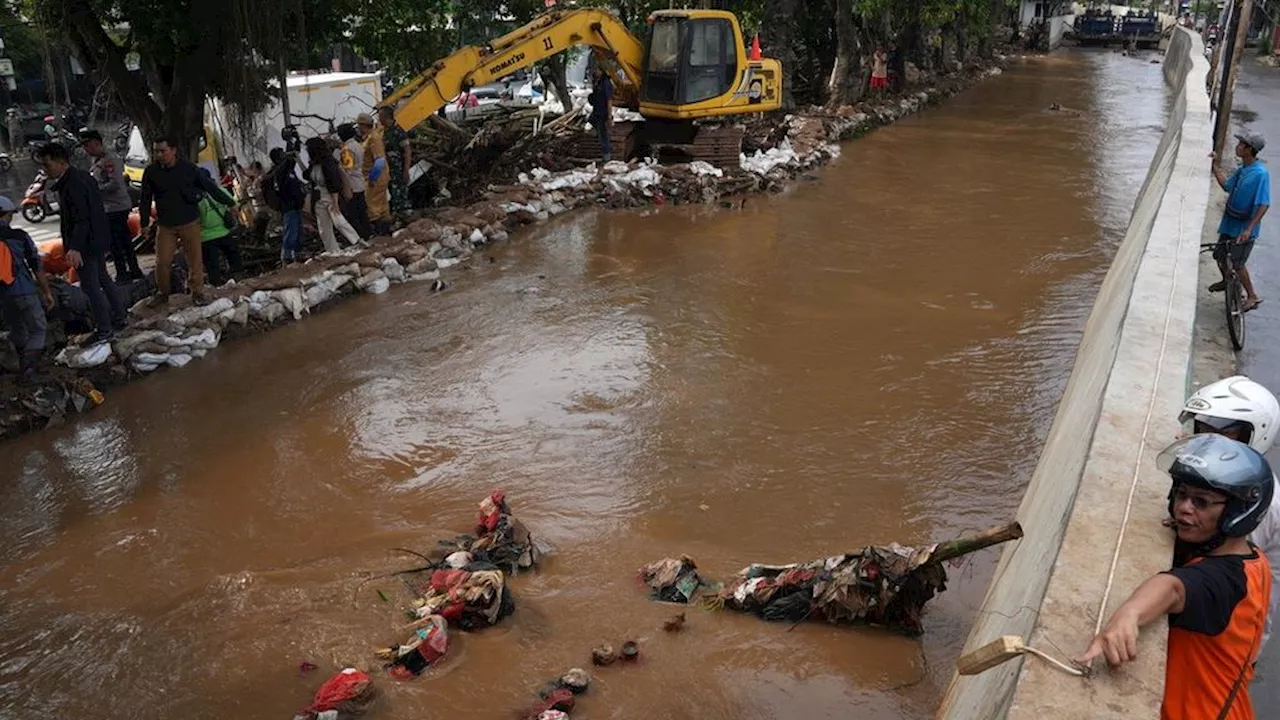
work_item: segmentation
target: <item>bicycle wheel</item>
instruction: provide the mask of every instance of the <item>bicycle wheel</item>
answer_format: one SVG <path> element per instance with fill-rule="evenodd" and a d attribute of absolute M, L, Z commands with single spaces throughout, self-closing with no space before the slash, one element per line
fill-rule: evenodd
<path fill-rule="evenodd" d="M 1243 287 L 1236 275 L 1232 273 L 1225 289 L 1225 306 L 1228 331 L 1232 347 L 1237 351 L 1242 350 L 1245 342 L 1245 322 L 1244 313 L 1242 309 L 1244 301 L 1244 292 Z"/>

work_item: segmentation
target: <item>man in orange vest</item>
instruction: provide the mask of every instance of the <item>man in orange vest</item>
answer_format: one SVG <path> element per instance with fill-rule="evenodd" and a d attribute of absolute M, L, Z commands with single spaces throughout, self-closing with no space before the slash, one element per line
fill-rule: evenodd
<path fill-rule="evenodd" d="M 49 276 L 65 278 L 68 283 L 75 284 L 79 282 L 78 274 L 76 270 L 66 258 L 65 249 L 61 239 L 39 242 L 37 247 L 44 272 Z"/>
<path fill-rule="evenodd" d="M 1102 656 L 1114 667 L 1135 659 L 1139 629 L 1164 617 L 1168 622 L 1168 646 L 1161 720 L 1255 720 L 1249 689 L 1264 632 L 1271 591 L 1271 578 L 1267 558 L 1246 539 L 1267 513 L 1276 488 L 1271 468 L 1263 456 L 1243 443 L 1215 434 L 1200 434 L 1181 439 L 1161 452 L 1156 462 L 1173 479 L 1172 506 L 1178 538 L 1191 558 L 1172 570 L 1150 577 L 1120 606 L 1077 663 L 1086 667 Z"/>
<path fill-rule="evenodd" d="M 37 365 L 45 347 L 46 331 L 46 306 L 52 305 L 52 295 L 34 243 L 26 232 L 10 226 L 16 207 L 9 198 L 0 195 L 0 311 L 10 339 L 19 354 L 22 379 L 28 382 L 34 379 Z"/>

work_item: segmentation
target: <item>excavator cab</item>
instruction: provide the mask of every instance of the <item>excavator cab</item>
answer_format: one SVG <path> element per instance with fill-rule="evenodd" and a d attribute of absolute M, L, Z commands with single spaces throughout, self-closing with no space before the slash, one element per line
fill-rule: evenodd
<path fill-rule="evenodd" d="M 736 17 L 732 13 L 719 11 L 660 11 L 650 16 L 651 29 L 646 50 L 640 112 L 647 117 L 681 120 L 774 110 L 780 107 L 781 68 L 777 60 L 749 60 L 743 36 Z"/>

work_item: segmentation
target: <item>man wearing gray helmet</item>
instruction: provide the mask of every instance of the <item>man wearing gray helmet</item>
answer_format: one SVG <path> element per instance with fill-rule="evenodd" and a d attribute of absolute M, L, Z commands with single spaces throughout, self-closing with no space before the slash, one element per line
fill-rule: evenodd
<path fill-rule="evenodd" d="M 1135 659 L 1139 628 L 1167 617 L 1169 630 L 1162 720 L 1251 720 L 1255 717 L 1248 689 L 1264 630 L 1272 584 L 1267 559 L 1246 539 L 1266 513 L 1276 488 L 1268 461 L 1247 445 L 1218 434 L 1201 434 L 1178 440 L 1159 454 L 1156 462 L 1173 480 L 1172 502 L 1178 539 L 1188 550 L 1189 559 L 1177 567 L 1147 579 L 1116 611 L 1077 663 L 1086 667 L 1102 656 L 1114 667 Z"/>
<path fill-rule="evenodd" d="M 1229 177 L 1214 163 L 1212 169 L 1214 179 L 1229 194 L 1219 226 L 1219 246 L 1213 253 L 1223 274 L 1223 280 L 1210 285 L 1209 290 L 1215 292 L 1224 291 L 1227 261 L 1232 263 L 1247 294 L 1242 310 L 1246 312 L 1255 308 L 1261 302 L 1256 293 L 1246 265 L 1259 232 L 1260 224 L 1270 205 L 1270 180 L 1268 168 L 1256 158 L 1266 145 L 1265 139 L 1258 133 L 1238 134 L 1235 154 L 1242 164 Z"/>

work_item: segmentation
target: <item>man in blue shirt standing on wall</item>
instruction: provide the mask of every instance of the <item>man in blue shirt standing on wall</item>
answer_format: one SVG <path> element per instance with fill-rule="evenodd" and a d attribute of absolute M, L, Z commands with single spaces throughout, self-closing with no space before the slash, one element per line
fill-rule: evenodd
<path fill-rule="evenodd" d="M 1246 263 L 1259 232 L 1260 223 L 1270 206 L 1270 178 L 1268 168 L 1256 158 L 1265 146 L 1265 139 L 1256 132 L 1236 136 L 1238 141 L 1234 152 L 1243 164 L 1229 177 L 1214 163 L 1213 174 L 1219 184 L 1229 195 L 1218 230 L 1220 247 L 1215 250 L 1214 256 L 1223 272 L 1224 280 L 1210 285 L 1209 290 L 1216 293 L 1225 289 L 1226 263 L 1229 258 L 1247 294 L 1242 310 L 1246 312 L 1255 308 L 1261 302 L 1256 293 Z"/>
<path fill-rule="evenodd" d="M 611 148 L 610 127 L 612 123 L 612 112 L 613 84 L 606 71 L 600 67 L 595 67 L 594 72 L 594 82 L 589 101 L 592 107 L 590 121 L 596 131 L 602 150 L 602 158 L 604 162 L 610 162 L 612 157 Z"/>

